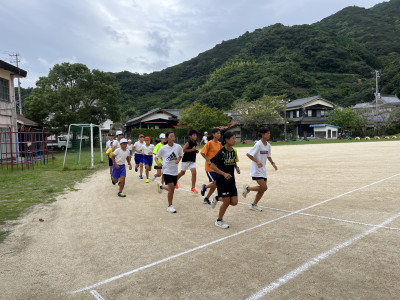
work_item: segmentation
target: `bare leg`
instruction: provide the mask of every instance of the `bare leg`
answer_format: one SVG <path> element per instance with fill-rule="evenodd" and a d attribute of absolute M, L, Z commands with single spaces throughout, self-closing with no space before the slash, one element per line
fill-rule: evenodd
<path fill-rule="evenodd" d="M 178 179 L 176 180 L 178 180 L 184 175 L 186 171 L 181 170 L 181 171 L 178 175 Z"/>
<path fill-rule="evenodd" d="M 215 181 L 211 183 L 207 185 L 206 184 L 206 188 L 209 188 L 209 190 L 206 197 L 207 198 L 209 199 L 212 195 L 213 193 L 216 189 L 216 185 Z"/>
<path fill-rule="evenodd" d="M 140 168 L 140 174 L 142 177 L 143 173 L 143 163 L 141 163 L 139 164 Z"/>
<path fill-rule="evenodd" d="M 168 201 L 168 204 L 169 206 L 172 205 L 173 197 L 175 189 L 175 185 L 174 186 L 173 182 L 172 182 L 167 185 L 161 185 L 161 188 L 167 191 L 168 191 L 168 195 L 167 197 Z"/>
<path fill-rule="evenodd" d="M 121 176 L 119 182 L 120 180 L 119 192 L 122 193 L 125 183 L 125 176 Z"/>
<path fill-rule="evenodd" d="M 192 176 L 192 188 L 195 188 L 196 180 L 196 176 L 197 176 L 196 172 L 196 168 L 191 168 L 193 169 L 190 169 Z"/>
<path fill-rule="evenodd" d="M 268 188 L 267 186 L 267 182 L 262 179 L 257 179 L 259 180 L 256 180 L 259 185 L 260 186 L 252 187 L 248 187 L 248 191 L 256 191 L 257 193 L 254 200 L 253 204 L 257 204 L 265 192 Z"/>

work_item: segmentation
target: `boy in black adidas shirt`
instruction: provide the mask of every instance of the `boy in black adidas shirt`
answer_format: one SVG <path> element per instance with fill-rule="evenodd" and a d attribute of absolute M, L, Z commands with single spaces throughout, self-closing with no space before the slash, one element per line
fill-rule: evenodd
<path fill-rule="evenodd" d="M 216 220 L 215 225 L 225 229 L 230 227 L 223 221 L 223 217 L 229 205 L 236 206 L 238 202 L 237 192 L 234 174 L 234 170 L 236 169 L 237 173 L 240 174 L 240 169 L 236 164 L 237 160 L 237 156 L 236 152 L 233 148 L 236 142 L 236 136 L 231 132 L 225 132 L 223 138 L 223 142 L 224 147 L 212 158 L 210 167 L 217 173 L 216 183 L 218 192 L 218 200 L 223 202 L 220 208 L 218 219 Z"/>

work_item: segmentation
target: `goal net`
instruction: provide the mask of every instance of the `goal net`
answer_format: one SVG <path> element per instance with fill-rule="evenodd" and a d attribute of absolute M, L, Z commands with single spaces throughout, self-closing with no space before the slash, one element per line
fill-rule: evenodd
<path fill-rule="evenodd" d="M 103 162 L 102 140 L 100 126 L 92 124 L 71 124 L 69 126 L 68 133 L 66 137 L 66 147 L 64 156 L 63 169 L 80 169 L 93 168 L 95 164 Z"/>

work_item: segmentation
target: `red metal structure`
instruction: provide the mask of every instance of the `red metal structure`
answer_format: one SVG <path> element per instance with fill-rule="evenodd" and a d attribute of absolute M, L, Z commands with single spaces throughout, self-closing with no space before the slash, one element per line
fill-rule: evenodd
<path fill-rule="evenodd" d="M 3 171 L 4 168 L 14 170 L 14 168 L 21 169 L 33 168 L 40 165 L 45 165 L 49 163 L 49 158 L 53 164 L 54 162 L 53 150 L 48 148 L 48 138 L 52 133 L 44 132 L 18 131 L 19 132 L 5 131 L 0 131 L 0 164 Z"/>

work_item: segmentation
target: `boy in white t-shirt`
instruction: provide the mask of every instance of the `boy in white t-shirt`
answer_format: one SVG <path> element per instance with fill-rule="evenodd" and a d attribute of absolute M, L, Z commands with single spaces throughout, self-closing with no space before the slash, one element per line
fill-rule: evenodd
<path fill-rule="evenodd" d="M 133 146 L 132 141 L 133 140 L 129 139 L 128 140 L 127 148 L 130 154 L 130 157 L 132 157 L 133 153 Z"/>
<path fill-rule="evenodd" d="M 151 142 L 151 141 L 150 137 L 146 136 L 145 139 L 145 145 L 142 146 L 142 151 L 144 155 L 144 162 L 146 173 L 146 183 L 149 183 L 149 172 L 151 171 L 153 160 L 153 155 L 154 145 L 149 143 Z"/>
<path fill-rule="evenodd" d="M 122 193 L 125 183 L 126 174 L 125 161 L 127 161 L 129 166 L 129 170 L 132 170 L 131 159 L 130 160 L 129 150 L 127 150 L 127 145 L 128 141 L 124 138 L 119 141 L 120 145 L 120 148 L 118 148 L 113 152 L 112 159 L 113 163 L 112 184 L 115 185 L 119 181 L 118 186 L 119 184 L 119 188 L 118 197 L 126 197 L 125 193 Z"/>
<path fill-rule="evenodd" d="M 163 166 L 162 173 L 163 171 L 165 185 L 157 182 L 157 189 L 160 194 L 164 188 L 168 192 L 168 206 L 167 211 L 171 213 L 177 213 L 174 207 L 172 204 L 175 187 L 177 182 L 178 174 L 178 166 L 183 156 L 183 148 L 178 144 L 174 144 L 175 136 L 173 132 L 167 132 L 166 136 L 168 143 L 162 147 L 160 149 L 156 154 L 156 158 L 161 158 L 163 161 Z"/>
<path fill-rule="evenodd" d="M 269 128 L 260 128 L 259 135 L 261 136 L 261 140 L 259 140 L 247 154 L 247 156 L 252 162 L 250 174 L 254 180 L 258 183 L 258 186 L 251 187 L 247 184 L 244 185 L 242 194 L 245 198 L 250 191 L 256 191 L 257 193 L 254 201 L 251 205 L 250 209 L 252 210 L 261 212 L 262 210 L 257 204 L 267 189 L 267 174 L 265 165 L 266 165 L 267 158 L 276 171 L 278 169 L 276 165 L 271 156 L 271 147 L 267 140 L 270 138 L 270 132 Z"/>
<path fill-rule="evenodd" d="M 144 135 L 142 134 L 139 135 L 139 140 L 133 145 L 133 149 L 135 152 L 135 157 L 134 155 L 135 163 L 135 172 L 137 172 L 139 167 L 139 178 L 142 179 L 143 179 L 143 168 L 144 156 L 142 151 L 142 147 L 145 143 L 144 142 Z"/>

